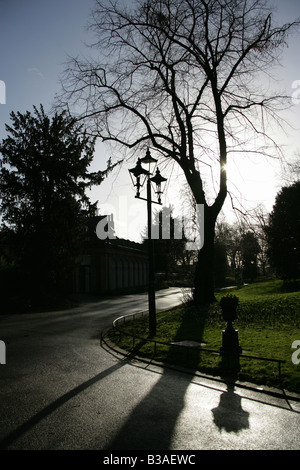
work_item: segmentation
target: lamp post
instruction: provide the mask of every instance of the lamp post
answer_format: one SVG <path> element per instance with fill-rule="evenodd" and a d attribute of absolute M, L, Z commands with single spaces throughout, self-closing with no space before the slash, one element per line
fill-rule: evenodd
<path fill-rule="evenodd" d="M 168 179 L 162 177 L 158 168 L 156 170 L 155 176 L 151 177 L 150 166 L 152 164 L 156 164 L 157 160 L 152 157 L 148 148 L 145 156 L 137 161 L 136 167 L 129 170 L 129 171 L 134 187 L 136 187 L 136 198 L 147 201 L 147 214 L 148 236 L 149 273 L 148 286 L 148 298 L 149 320 L 149 332 L 150 336 L 156 336 L 156 316 L 154 270 L 154 246 L 151 232 L 152 222 L 152 203 L 161 205 L 161 196 L 163 192 L 162 185 Z M 145 198 L 141 197 L 140 192 L 145 182 L 147 180 L 147 197 Z M 152 197 L 152 192 L 151 183 L 155 183 L 156 187 L 155 193 L 157 194 L 158 200 L 153 202 Z M 149 164 L 149 171 L 142 168 L 142 163 Z"/>

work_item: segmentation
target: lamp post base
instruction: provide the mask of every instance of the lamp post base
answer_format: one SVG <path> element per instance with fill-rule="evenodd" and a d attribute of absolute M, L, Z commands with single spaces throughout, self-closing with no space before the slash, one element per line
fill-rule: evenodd
<path fill-rule="evenodd" d="M 220 348 L 220 352 L 226 352 L 231 353 L 240 354 L 242 353 L 242 349 L 239 344 L 238 334 L 238 330 L 234 329 L 231 322 L 229 321 L 228 321 L 226 329 L 222 331 L 222 347 Z"/>

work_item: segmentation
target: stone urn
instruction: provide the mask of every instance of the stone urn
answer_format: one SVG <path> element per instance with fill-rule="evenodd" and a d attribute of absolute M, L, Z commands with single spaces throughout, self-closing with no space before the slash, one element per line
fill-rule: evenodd
<path fill-rule="evenodd" d="M 237 314 L 236 309 L 237 311 L 237 306 L 223 306 L 222 309 L 222 314 L 224 321 L 228 322 L 229 321 L 233 322 L 237 318 Z"/>

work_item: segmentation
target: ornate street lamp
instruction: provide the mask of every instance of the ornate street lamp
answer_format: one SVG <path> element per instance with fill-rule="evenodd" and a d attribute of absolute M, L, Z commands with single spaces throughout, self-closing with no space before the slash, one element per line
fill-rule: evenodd
<path fill-rule="evenodd" d="M 161 196 L 163 192 L 162 184 L 168 180 L 161 176 L 158 167 L 155 176 L 151 177 L 150 166 L 152 164 L 156 164 L 157 160 L 152 157 L 148 148 L 145 156 L 137 161 L 136 167 L 129 170 L 129 171 L 134 187 L 136 187 L 136 196 L 134 197 L 147 201 L 148 229 L 149 264 L 149 278 L 148 295 L 149 317 L 149 332 L 150 336 L 156 336 L 156 315 L 155 294 L 154 271 L 154 247 L 151 233 L 152 221 L 152 203 L 161 205 Z M 140 191 L 143 186 L 146 180 L 147 182 L 147 198 L 140 197 Z M 151 183 L 154 183 L 156 187 L 155 192 L 158 197 L 158 201 L 153 201 L 152 198 Z M 149 171 L 142 168 L 142 163 L 149 164 Z"/>
<path fill-rule="evenodd" d="M 156 190 L 155 192 L 158 196 L 158 203 L 161 204 L 161 196 L 163 192 L 162 185 L 162 183 L 166 182 L 167 180 L 166 178 L 162 177 L 158 168 L 157 167 L 155 176 L 149 179 L 156 185 Z"/>
<path fill-rule="evenodd" d="M 141 159 L 138 159 L 137 163 L 135 167 L 129 170 L 130 174 L 133 184 L 133 186 L 137 188 L 136 193 L 136 198 L 140 198 L 140 189 L 143 187 L 146 177 L 149 176 L 149 172 L 142 167 L 141 163 Z M 141 179 L 142 176 L 146 176 L 142 182 Z M 132 174 L 135 178 L 136 180 L 135 182 L 132 176 Z"/>

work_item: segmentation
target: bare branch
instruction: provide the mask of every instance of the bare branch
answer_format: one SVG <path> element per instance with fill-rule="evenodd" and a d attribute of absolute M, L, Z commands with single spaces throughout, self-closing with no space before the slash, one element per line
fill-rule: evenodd
<path fill-rule="evenodd" d="M 252 149 L 242 141 L 246 131 L 268 140 L 271 145 L 277 148 L 275 141 L 269 134 L 266 117 L 278 121 L 277 104 L 286 98 L 281 93 L 257 91 L 255 78 L 269 72 L 270 66 L 278 62 L 278 54 L 286 44 L 288 34 L 299 26 L 299 20 L 281 26 L 273 25 L 273 13 L 265 0 L 149 0 L 133 3 L 126 7 L 114 1 L 97 0 L 93 15 L 91 27 L 95 34 L 95 41 L 91 48 L 100 54 L 89 60 L 75 59 L 70 63 L 63 81 L 64 88 L 61 102 L 68 108 L 75 108 L 79 119 L 89 122 L 89 131 L 104 141 L 111 141 L 133 150 L 147 143 L 166 157 L 174 160 L 180 165 L 197 200 L 206 203 L 200 161 L 210 165 L 212 157 L 219 166 L 219 185 L 216 197 L 210 208 L 215 218 L 221 209 L 227 193 L 227 175 L 224 169 L 233 143 L 238 152 L 248 151 L 263 155 L 269 154 L 263 141 L 260 148 Z"/>

